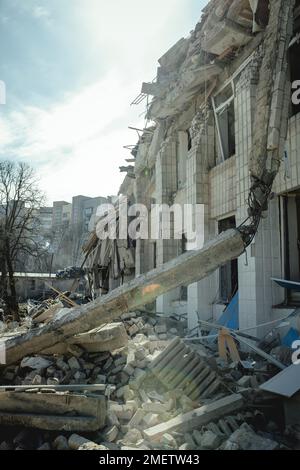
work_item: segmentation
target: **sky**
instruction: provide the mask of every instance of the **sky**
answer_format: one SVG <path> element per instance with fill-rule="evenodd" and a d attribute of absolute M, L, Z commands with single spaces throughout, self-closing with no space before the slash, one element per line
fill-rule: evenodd
<path fill-rule="evenodd" d="M 142 81 L 152 81 L 156 75 L 157 61 L 179 38 L 188 36 L 200 18 L 207 0 L 120 0 L 0 0 L 0 80 L 6 85 L 6 104 L 0 104 L 0 160 L 25 161 L 36 169 L 41 188 L 46 194 L 48 204 L 58 200 L 71 201 L 72 196 L 82 194 L 92 197 L 116 194 L 124 177 L 119 171 L 119 166 L 126 164 L 125 159 L 130 157 L 130 152 L 122 147 L 135 144 L 137 140 L 136 131 L 128 130 L 128 126 L 144 127 L 145 102 L 136 107 L 129 105 L 140 92 Z"/>

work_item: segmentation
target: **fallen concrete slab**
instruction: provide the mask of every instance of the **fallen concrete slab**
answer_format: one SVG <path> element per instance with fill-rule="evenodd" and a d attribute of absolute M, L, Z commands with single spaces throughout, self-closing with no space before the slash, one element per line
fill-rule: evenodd
<path fill-rule="evenodd" d="M 106 414 L 106 400 L 104 396 L 95 396 L 95 397 L 78 394 L 48 393 L 5 392 L 0 392 L 0 424 L 5 425 L 32 427 L 45 430 L 66 431 L 95 431 L 101 429 L 105 426 Z"/>
<path fill-rule="evenodd" d="M 185 344 L 180 338 L 174 338 L 167 348 L 158 355 L 152 362 L 149 367 L 153 374 L 170 390 L 180 390 L 182 394 L 196 402 L 211 396 L 221 387 L 221 381 L 217 374 L 209 365 L 206 357 L 202 357 Z"/>
<path fill-rule="evenodd" d="M 6 365 L 15 363 L 26 355 L 33 354 L 62 342 L 75 335 L 89 331 L 102 324 L 109 323 L 126 312 L 134 311 L 151 302 L 161 295 L 182 285 L 189 285 L 206 277 L 230 259 L 235 259 L 243 253 L 245 246 L 245 241 L 239 230 L 229 230 L 208 243 L 200 250 L 188 252 L 156 269 L 139 277 L 127 284 L 88 304 L 71 309 L 65 314 L 55 319 L 47 325 L 39 329 L 5 341 L 6 357 Z"/>
<path fill-rule="evenodd" d="M 29 428 L 33 428 L 50 431 L 79 432 L 90 432 L 99 430 L 97 419 L 92 417 L 79 417 L 40 415 L 36 414 L 13 414 L 0 412 L 0 425 L 7 426 L 20 426 Z"/>
<path fill-rule="evenodd" d="M 68 340 L 68 343 L 78 345 L 84 348 L 86 351 L 91 353 L 96 352 L 111 352 L 126 346 L 128 343 L 128 336 L 125 327 L 123 323 L 114 323 L 103 325 L 89 332 L 76 335 L 72 338 Z"/>
<path fill-rule="evenodd" d="M 145 438 L 151 440 L 157 440 L 166 433 L 180 430 L 180 432 L 187 432 L 207 424 L 212 421 L 217 420 L 226 415 L 238 410 L 244 406 L 244 400 L 241 394 L 234 394 L 229 396 L 184 414 L 181 414 L 165 423 L 146 429 L 144 433 Z"/>

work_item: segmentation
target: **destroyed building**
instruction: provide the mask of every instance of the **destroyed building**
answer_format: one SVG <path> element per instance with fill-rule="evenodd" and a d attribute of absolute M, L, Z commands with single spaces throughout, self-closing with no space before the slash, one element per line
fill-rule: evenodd
<path fill-rule="evenodd" d="M 41 212 L 41 222 L 42 228 L 45 233 L 45 237 L 49 242 L 49 256 L 53 258 L 49 262 L 49 270 L 54 271 L 65 268 L 69 266 L 80 266 L 82 262 L 82 252 L 81 248 L 87 237 L 94 227 L 94 220 L 98 207 L 108 202 L 109 198 L 101 197 L 92 198 L 80 195 L 72 197 L 72 204 L 65 201 L 54 201 L 52 209 L 52 220 L 47 219 L 45 225 L 44 208 Z"/>
<path fill-rule="evenodd" d="M 149 95 L 153 97 L 147 109 L 148 126 L 140 132 L 139 142 L 133 148 L 134 165 L 121 170 L 129 171 L 119 192 L 132 204 L 143 203 L 151 213 L 152 203 L 204 205 L 204 246 L 188 246 L 185 232 L 175 239 L 140 240 L 101 241 L 94 232 L 84 247 L 88 270 L 93 277 L 94 300 L 84 305 L 71 304 L 39 306 L 31 318 L 33 327 L 4 328 L 1 338 L 4 343 L 6 367 L 2 371 L 0 393 L 0 432 L 2 449 L 111 450 L 194 450 L 198 449 L 267 450 L 299 448 L 299 366 L 292 363 L 290 338 L 283 344 L 277 334 L 264 339 L 265 332 L 274 333 L 271 322 L 286 318 L 289 329 L 299 318 L 297 289 L 288 289 L 289 283 L 295 286 L 299 280 L 299 195 L 298 106 L 291 101 L 292 83 L 297 80 L 294 57 L 298 54 L 300 2 L 292 0 L 211 0 L 203 11 L 203 16 L 189 37 L 181 40 L 161 57 L 156 81 L 144 84 L 135 104 Z M 57 300 L 65 303 L 68 297 L 61 293 Z M 20 427 L 18 434 L 8 428 L 12 425 Z M 157 306 L 144 308 L 155 301 Z"/>
<path fill-rule="evenodd" d="M 131 202 L 145 204 L 151 213 L 152 204 L 205 204 L 205 243 L 227 229 L 237 227 L 248 217 L 248 197 L 250 185 L 250 168 L 251 148 L 260 131 L 254 128 L 255 113 L 260 104 L 257 100 L 257 90 L 260 70 L 264 52 L 263 41 L 269 18 L 269 2 L 265 0 L 255 1 L 212 1 L 204 8 L 201 20 L 188 38 L 181 39 L 160 58 L 156 81 L 144 84 L 138 102 L 150 96 L 147 112 L 149 125 L 140 134 L 139 142 L 132 152 L 135 162 L 125 179 L 120 190 Z M 253 242 L 240 258 L 229 262 L 211 275 L 197 283 L 168 292 L 157 300 L 156 311 L 167 313 L 188 313 L 189 329 L 196 327 L 198 320 L 218 319 L 221 313 L 234 296 L 238 294 L 239 325 L 241 329 L 250 328 L 278 318 L 299 303 L 299 290 L 285 289 L 274 282 L 272 278 L 300 282 L 300 255 L 299 246 L 300 222 L 300 153 L 298 141 L 300 134 L 300 108 L 291 101 L 292 85 L 299 78 L 298 69 L 300 13 L 300 3 L 296 1 L 293 32 L 289 50 L 289 69 L 290 81 L 278 84 L 280 92 L 289 103 L 288 115 L 284 116 L 288 129 L 280 170 L 272 189 L 274 195 Z M 189 247 L 184 233 L 176 240 L 137 240 L 135 254 L 135 276 L 143 274 L 182 254 Z M 272 109 L 274 133 L 279 126 L 275 113 L 276 109 Z M 264 335 L 263 329 L 256 334 Z"/>

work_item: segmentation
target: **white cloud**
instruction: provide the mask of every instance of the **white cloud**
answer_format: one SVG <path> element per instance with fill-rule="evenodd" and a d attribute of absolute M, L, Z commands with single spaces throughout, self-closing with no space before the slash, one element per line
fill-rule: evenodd
<path fill-rule="evenodd" d="M 88 0 L 88 8 L 85 0 L 72 4 L 72 14 L 77 14 L 84 47 L 92 47 L 99 52 L 99 58 L 107 68 L 107 72 L 96 82 L 86 87 L 76 94 L 69 93 L 62 101 L 47 108 L 19 105 L 13 113 L 5 110 L 0 114 L 0 153 L 5 156 L 24 160 L 37 167 L 41 178 L 41 186 L 46 190 L 49 201 L 65 199 L 69 201 L 74 194 L 85 194 L 93 196 L 113 194 L 117 192 L 124 175 L 119 173 L 118 166 L 124 164 L 124 158 L 129 157 L 129 152 L 123 149 L 123 145 L 134 144 L 137 138 L 135 133 L 127 129 L 128 125 L 143 125 L 142 119 L 138 117 L 144 107 L 130 107 L 130 103 L 139 92 L 143 80 L 151 80 L 156 72 L 156 60 L 178 39 L 187 33 L 191 21 L 190 8 L 194 0 L 152 0 L 151 4 L 137 0 L 107 2 L 103 0 Z M 34 10 L 34 17 L 48 19 L 50 13 L 39 5 Z M 199 18 L 194 18 L 193 26 Z"/>
<path fill-rule="evenodd" d="M 128 96 L 124 89 L 131 95 L 135 92 L 136 83 L 128 83 L 113 76 L 107 77 L 85 89 L 81 93 L 69 97 L 62 103 L 58 104 L 47 110 L 35 107 L 27 106 L 0 118 L 0 151 L 2 155 L 7 155 L 20 160 L 25 160 L 38 167 L 41 178 L 41 185 L 46 189 L 49 200 L 70 198 L 77 193 L 85 193 L 95 195 L 104 195 L 116 193 L 122 179 L 117 167 L 124 161 L 127 152 L 121 148 L 127 143 L 134 143 L 137 136 L 126 129 L 130 115 L 134 118 L 136 113 L 129 109 Z M 123 123 L 119 130 L 119 121 Z"/>
<path fill-rule="evenodd" d="M 36 18 L 50 18 L 50 13 L 45 7 L 39 6 L 35 6 L 33 10 L 33 16 Z"/>

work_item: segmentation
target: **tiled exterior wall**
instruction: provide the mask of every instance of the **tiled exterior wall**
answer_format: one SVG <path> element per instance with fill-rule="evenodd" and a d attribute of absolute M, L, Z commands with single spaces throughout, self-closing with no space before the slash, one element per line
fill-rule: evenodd
<path fill-rule="evenodd" d="M 173 138 L 168 141 L 161 150 L 158 155 L 156 163 L 156 204 L 166 204 L 170 207 L 173 203 L 173 196 L 177 189 L 177 170 L 176 166 L 177 158 L 177 139 Z M 168 261 L 178 256 L 178 241 L 173 239 L 168 240 L 164 239 L 159 239 L 157 242 L 157 266 L 161 266 Z M 179 290 L 177 289 L 158 298 L 156 304 L 157 312 L 172 313 L 172 301 L 178 299 L 179 295 Z M 171 225 L 171 231 L 174 229 Z"/>
<path fill-rule="evenodd" d="M 239 259 L 239 269 L 240 329 L 253 327 L 253 333 L 261 336 L 264 332 L 263 328 L 256 331 L 255 326 L 263 323 L 272 320 L 272 306 L 280 302 L 282 293 L 280 289 L 271 281 L 271 277 L 281 277 L 280 240 L 279 209 L 278 199 L 274 199 L 270 204 L 268 218 L 262 221 L 254 241 L 251 246 L 247 248 L 247 255 L 242 255 Z M 237 171 L 237 224 L 242 223 L 247 217 L 247 200 L 250 183 L 248 164 L 252 141 L 253 121 L 256 99 L 255 71 L 251 70 L 251 65 L 242 74 L 236 87 L 235 111 L 236 115 Z"/>
<path fill-rule="evenodd" d="M 287 160 L 282 162 L 281 166 L 280 171 L 275 181 L 274 186 L 274 191 L 279 194 L 295 189 L 300 186 L 300 113 L 291 118 L 289 122 L 287 140 L 286 144 Z"/>
<path fill-rule="evenodd" d="M 210 162 L 216 158 L 215 141 L 215 131 L 213 123 L 203 126 L 195 138 L 186 163 L 187 174 L 186 185 L 178 191 L 177 186 L 176 159 L 177 143 L 175 138 L 171 140 L 162 148 L 157 157 L 155 195 L 157 204 L 203 204 L 205 209 L 205 242 L 217 235 L 217 220 L 234 213 L 239 226 L 247 217 L 247 202 L 250 184 L 249 169 L 249 159 L 252 143 L 254 113 L 256 104 L 257 62 L 249 64 L 236 81 L 235 94 L 236 138 L 236 155 L 210 170 Z M 270 203 L 268 218 L 262 221 L 255 239 L 244 255 L 239 258 L 238 265 L 239 272 L 240 328 L 252 328 L 251 332 L 261 337 L 266 332 L 263 328 L 257 329 L 256 326 L 277 318 L 278 314 L 272 307 L 284 301 L 284 292 L 271 281 L 271 277 L 282 277 L 282 269 L 280 227 L 279 198 L 275 197 Z M 187 308 L 190 329 L 197 327 L 198 318 L 211 319 L 216 309 L 215 303 L 218 299 L 219 274 L 217 270 L 213 275 L 188 287 L 188 297 Z M 275 181 L 274 192 L 279 194 L 300 187 L 300 114 L 290 119 L 286 149 L 288 157 L 287 164 L 283 163 L 279 174 Z M 180 254 L 179 240 L 159 240 L 157 244 L 157 265 L 159 266 Z M 174 302 L 179 300 L 179 288 L 159 298 L 156 307 L 158 312 L 170 313 L 174 311 Z M 147 245 L 139 246 L 141 270 L 147 269 L 142 257 L 147 257 Z M 139 200 L 145 200 L 145 187 L 142 179 L 139 183 Z"/>
<path fill-rule="evenodd" d="M 209 175 L 210 193 L 210 216 L 213 218 L 218 218 L 234 211 L 236 211 L 237 203 L 237 192 L 236 169 L 236 158 L 235 156 L 218 165 L 210 171 Z"/>
<path fill-rule="evenodd" d="M 211 220 L 209 212 L 209 177 L 208 162 L 213 159 L 215 147 L 214 144 L 214 125 L 203 125 L 201 132 L 193 142 L 192 150 L 189 152 L 187 164 L 187 202 L 191 204 L 204 204 L 204 241 L 207 242 L 210 238 L 214 237 L 215 231 L 215 222 Z M 197 283 L 190 285 L 188 289 L 188 325 L 190 329 L 197 327 L 198 323 L 198 317 L 205 320 L 212 318 L 212 307 L 216 292 L 216 276 L 213 274 Z M 197 245 L 191 248 L 200 248 Z"/>

